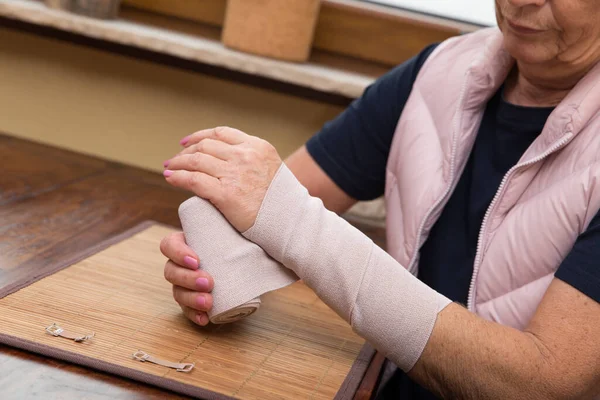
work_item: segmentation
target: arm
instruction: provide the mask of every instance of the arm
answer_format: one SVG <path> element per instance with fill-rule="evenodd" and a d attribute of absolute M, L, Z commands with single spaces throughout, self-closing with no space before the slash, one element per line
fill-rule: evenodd
<path fill-rule="evenodd" d="M 536 399 L 589 398 L 599 391 L 600 371 L 600 307 L 597 302 L 557 280 L 552 284 L 529 327 L 523 332 L 483 320 L 440 295 L 413 276 L 363 234 L 334 213 L 327 210 L 319 198 L 312 197 L 280 160 L 274 148 L 262 140 L 231 129 L 221 128 L 200 133 L 209 139 L 201 141 L 201 153 L 176 157 L 164 175 L 171 184 L 191 190 L 201 197 L 209 199 L 246 238 L 258 244 L 272 257 L 292 270 L 312 288 L 321 299 L 352 325 L 354 330 L 425 386 L 448 398 L 531 398 Z"/>
<path fill-rule="evenodd" d="M 328 176 L 309 154 L 305 146 L 302 146 L 286 159 L 285 163 L 295 176 L 307 189 L 311 195 L 321 199 L 327 209 L 341 215 L 357 202 L 334 183 L 332 179 Z"/>
<path fill-rule="evenodd" d="M 343 213 L 359 200 L 372 200 L 382 195 L 384 191 L 387 158 L 397 122 L 412 89 L 413 83 L 422 65 L 437 46 L 433 45 L 427 47 L 418 55 L 387 73 L 366 89 L 362 96 L 354 102 L 340 116 L 325 124 L 321 131 L 312 138 L 285 161 L 287 166 L 312 196 L 322 199 L 326 208 L 339 214 Z"/>
<path fill-rule="evenodd" d="M 417 56 L 391 71 L 365 90 L 364 94 L 334 120 L 327 123 L 319 133 L 286 160 L 291 171 L 313 196 L 321 198 L 328 209 L 337 213 L 343 213 L 357 201 L 374 199 L 383 194 L 387 157 L 398 118 L 409 95 L 419 70 L 436 45 L 427 48 Z M 228 155 L 234 155 L 234 161 L 243 162 L 253 158 L 241 159 L 242 145 L 233 152 L 226 150 L 214 140 L 234 143 L 227 139 L 227 129 L 216 129 L 207 134 L 203 131 L 184 137 L 180 143 L 186 148 L 173 160 L 167 160 L 164 164 L 166 178 L 173 184 L 194 192 L 199 196 L 209 199 L 225 214 L 231 216 L 228 210 L 247 210 L 249 203 L 255 203 L 259 206 L 263 197 L 251 195 L 242 206 L 230 201 L 224 196 L 214 197 L 221 185 L 235 184 L 239 179 L 229 180 L 225 173 Z M 174 286 L 174 296 L 191 320 L 202 325 L 207 323 L 206 311 L 212 303 L 212 297 L 207 291 L 213 287 L 196 283 L 204 280 L 197 268 L 200 261 L 190 248 L 186 246 L 182 235 L 175 235 L 164 240 L 161 248 L 165 256 L 173 261 L 165 264 L 165 276 Z M 274 150 L 254 139 L 257 148 L 270 153 Z M 247 222 L 234 217 L 229 221 L 242 227 Z M 247 177 L 259 178 L 256 173 L 258 169 L 253 165 Z M 252 189 L 258 180 L 251 180 L 244 189 Z M 185 265 L 193 270 L 187 271 L 179 267 Z M 260 165 L 270 171 L 269 163 Z M 173 172 L 181 167 L 188 171 Z M 243 196 L 244 190 L 237 190 L 237 194 Z M 253 213 L 249 212 L 249 220 L 251 225 Z M 280 160 L 278 155 L 275 160 L 278 167 Z M 210 175 L 216 175 L 219 181 L 212 179 Z M 185 259 L 192 264 L 186 265 Z"/>
<path fill-rule="evenodd" d="M 481 319 L 460 306 L 453 304 L 439 314 L 430 339 L 421 357 L 409 374 L 415 380 L 443 398 L 532 399 L 591 399 L 600 392 L 600 305 L 574 288 L 556 278 L 552 283 L 530 324 L 523 332 Z"/>
<path fill-rule="evenodd" d="M 294 271 L 329 305 L 352 325 L 355 330 L 423 385 L 447 398 L 511 398 L 556 399 L 590 398 L 600 390 L 600 305 L 568 285 L 557 280 L 552 284 L 529 327 L 523 332 L 481 319 L 458 305 L 451 303 L 406 272 L 403 267 L 339 217 L 326 211 L 317 199 L 311 198 L 283 167 L 270 186 L 254 226 L 243 235 L 259 244 L 273 257 Z"/>

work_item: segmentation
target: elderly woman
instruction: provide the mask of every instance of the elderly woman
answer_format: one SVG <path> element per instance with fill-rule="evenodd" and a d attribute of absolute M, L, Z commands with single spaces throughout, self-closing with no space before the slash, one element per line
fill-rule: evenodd
<path fill-rule="evenodd" d="M 498 29 L 486 29 L 432 46 L 377 81 L 364 95 L 283 164 L 272 145 L 229 127 L 198 132 L 183 139 L 184 151 L 167 162 L 166 181 L 210 200 L 238 230 L 295 273 L 362 335 L 399 367 L 380 388 L 379 398 L 425 399 L 434 397 L 507 399 L 512 398 L 560 399 L 591 398 L 600 395 L 600 160 L 600 2 L 596 0 L 496 0 Z M 161 248 L 169 259 L 165 270 L 174 286 L 174 296 L 190 319 L 202 325 L 208 322 L 205 312 L 211 305 L 212 279 L 196 267 L 202 258 L 187 247 L 181 234 L 164 239 Z M 389 255 L 331 211 L 341 213 L 358 200 L 374 198 L 386 193 Z"/>

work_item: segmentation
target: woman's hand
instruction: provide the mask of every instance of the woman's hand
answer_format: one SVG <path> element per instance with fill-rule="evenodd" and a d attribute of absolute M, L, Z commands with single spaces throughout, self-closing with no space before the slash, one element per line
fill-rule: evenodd
<path fill-rule="evenodd" d="M 208 324 L 209 320 L 206 312 L 212 308 L 213 302 L 211 293 L 214 283 L 212 277 L 204 271 L 199 269 L 199 260 L 197 255 L 186 244 L 183 233 L 172 233 L 163 239 L 160 244 L 161 252 L 169 259 L 165 265 L 164 272 L 165 279 L 173 285 L 173 296 L 175 300 L 180 306 L 188 319 L 197 324 L 203 326 Z"/>
<path fill-rule="evenodd" d="M 269 186 L 282 161 L 274 147 L 265 140 L 248 135 L 241 131 L 226 127 L 219 127 L 197 132 L 183 139 L 182 143 L 186 148 L 173 158 L 165 162 L 164 176 L 170 184 L 191 191 L 200 197 L 209 200 L 228 220 L 238 231 L 243 232 L 252 227 Z"/>

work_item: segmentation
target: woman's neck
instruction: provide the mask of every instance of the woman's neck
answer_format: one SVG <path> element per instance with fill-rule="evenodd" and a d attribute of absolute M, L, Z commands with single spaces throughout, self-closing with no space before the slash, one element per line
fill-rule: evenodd
<path fill-rule="evenodd" d="M 586 67 L 581 66 L 573 68 L 559 68 L 555 65 L 551 66 L 527 65 L 517 62 L 508 77 L 505 86 L 505 97 L 508 102 L 517 105 L 529 107 L 552 107 L 558 105 L 584 76 L 594 67 L 595 63 L 590 64 Z"/>
<path fill-rule="evenodd" d="M 515 65 L 506 81 L 504 98 L 510 103 L 521 106 L 530 107 L 552 107 L 558 105 L 566 96 L 574 86 L 574 84 L 566 87 L 555 87 L 543 83 L 538 80 L 533 79 L 522 73 L 520 69 Z"/>

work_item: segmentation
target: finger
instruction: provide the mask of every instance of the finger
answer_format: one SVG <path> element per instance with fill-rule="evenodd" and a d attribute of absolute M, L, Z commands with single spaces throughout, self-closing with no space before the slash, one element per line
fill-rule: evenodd
<path fill-rule="evenodd" d="M 199 266 L 199 259 L 195 252 L 186 244 L 183 232 L 178 232 L 169 235 L 162 239 L 160 245 L 160 249 L 163 255 L 176 264 L 193 270 L 197 270 Z"/>
<path fill-rule="evenodd" d="M 225 169 L 228 164 L 224 161 L 207 154 L 199 153 L 195 153 L 193 154 L 186 154 L 174 157 L 169 163 L 169 170 L 184 170 L 204 173 L 216 178 L 222 177 Z"/>
<path fill-rule="evenodd" d="M 173 286 L 173 296 L 176 302 L 183 306 L 189 307 L 198 311 L 207 311 L 211 309 L 213 302 L 212 295 L 207 293 L 202 293 L 177 286 Z"/>
<path fill-rule="evenodd" d="M 190 270 L 177 265 L 171 261 L 168 261 L 165 265 L 164 272 L 164 276 L 167 281 L 176 286 L 199 292 L 211 292 L 214 286 L 213 278 L 206 272 L 202 270 Z"/>
<path fill-rule="evenodd" d="M 189 154 L 193 154 L 198 152 L 210 155 L 216 158 L 223 160 L 229 160 L 234 154 L 234 146 L 217 140 L 209 139 L 203 139 L 203 140 L 195 144 L 185 148 L 177 155 Z"/>
<path fill-rule="evenodd" d="M 183 306 L 181 306 L 182 310 L 187 318 L 196 324 L 200 325 L 201 326 L 205 326 L 209 323 L 209 319 L 206 313 L 204 312 L 200 312 L 191 308 Z"/>
<path fill-rule="evenodd" d="M 248 135 L 239 130 L 227 127 L 218 127 L 214 128 L 199 131 L 187 136 L 179 142 L 185 147 L 195 144 L 201 141 L 201 140 L 209 138 L 230 144 L 238 144 L 243 142 Z"/>
<path fill-rule="evenodd" d="M 222 193 L 220 182 L 217 178 L 201 172 L 195 172 L 184 170 L 178 170 L 174 171 L 167 169 L 163 173 L 168 183 L 174 186 L 193 192 L 198 196 L 214 203 L 219 201 Z"/>

